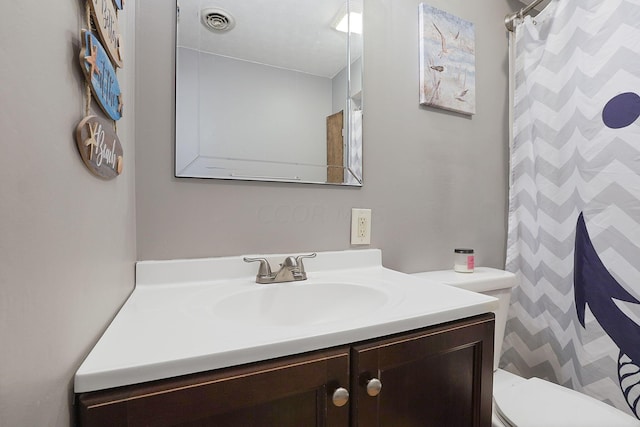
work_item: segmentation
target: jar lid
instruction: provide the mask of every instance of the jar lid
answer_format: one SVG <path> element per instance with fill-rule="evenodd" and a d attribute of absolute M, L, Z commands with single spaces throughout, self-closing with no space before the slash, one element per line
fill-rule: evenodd
<path fill-rule="evenodd" d="M 457 248 L 458 249 L 454 249 L 455 254 L 456 253 L 467 254 L 473 254 L 474 252 L 474 250 L 473 249 Z"/>

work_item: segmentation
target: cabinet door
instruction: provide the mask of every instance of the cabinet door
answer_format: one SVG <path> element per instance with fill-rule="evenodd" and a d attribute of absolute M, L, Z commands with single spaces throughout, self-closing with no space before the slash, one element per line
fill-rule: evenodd
<path fill-rule="evenodd" d="M 352 358 L 352 426 L 369 427 L 491 427 L 493 368 L 494 326 L 493 315 L 488 314 L 419 331 L 353 347 Z M 383 388 L 375 398 L 367 394 L 367 383 L 374 378 L 380 380 Z"/>
<path fill-rule="evenodd" d="M 209 426 L 226 427 L 348 427 L 349 405 L 338 407 L 332 403 L 333 392 L 339 387 L 348 388 L 349 348 L 339 349 L 255 364 L 243 367 L 227 369 L 141 385 L 125 387 L 110 391 L 87 393 L 78 396 L 78 419 L 80 427 L 104 427 L 135 426 L 162 427 L 166 426 L 199 427 Z"/>

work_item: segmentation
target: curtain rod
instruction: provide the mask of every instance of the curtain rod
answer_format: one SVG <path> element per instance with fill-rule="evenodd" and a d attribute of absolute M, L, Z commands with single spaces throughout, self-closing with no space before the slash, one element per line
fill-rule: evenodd
<path fill-rule="evenodd" d="M 521 9 L 517 12 L 509 15 L 506 15 L 504 20 L 507 30 L 513 32 L 514 30 L 514 20 L 517 18 L 523 18 L 527 14 L 535 7 L 539 4 L 545 0 L 535 0 L 525 7 Z"/>

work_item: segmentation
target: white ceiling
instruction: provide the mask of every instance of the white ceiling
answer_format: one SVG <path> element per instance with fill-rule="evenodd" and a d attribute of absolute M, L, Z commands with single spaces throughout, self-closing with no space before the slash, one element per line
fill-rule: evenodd
<path fill-rule="evenodd" d="M 198 50 L 304 72 L 331 78 L 346 66 L 346 34 L 333 29 L 332 25 L 340 10 L 345 7 L 346 0 L 179 0 L 180 15 L 178 25 L 178 45 Z M 236 19 L 235 28 L 225 33 L 213 33 L 201 24 L 200 11 L 206 8 L 220 8 L 230 13 Z M 352 59 L 358 57 L 361 53 L 352 51 Z M 351 43 L 361 45 L 361 36 L 353 35 L 360 43 Z"/>

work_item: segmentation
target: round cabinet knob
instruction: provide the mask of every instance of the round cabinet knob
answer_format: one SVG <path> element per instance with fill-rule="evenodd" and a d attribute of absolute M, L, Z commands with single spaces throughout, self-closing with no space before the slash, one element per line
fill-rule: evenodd
<path fill-rule="evenodd" d="M 366 389 L 368 395 L 373 397 L 377 396 L 380 392 L 382 388 L 382 384 L 380 380 L 376 378 L 373 378 L 368 381 L 367 380 Z"/>
<path fill-rule="evenodd" d="M 333 404 L 337 407 L 341 407 L 348 403 L 349 398 L 349 394 L 348 390 L 342 387 L 338 387 L 334 392 L 332 398 L 332 400 Z"/>

